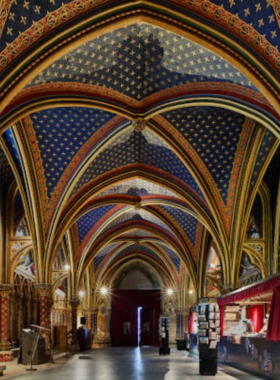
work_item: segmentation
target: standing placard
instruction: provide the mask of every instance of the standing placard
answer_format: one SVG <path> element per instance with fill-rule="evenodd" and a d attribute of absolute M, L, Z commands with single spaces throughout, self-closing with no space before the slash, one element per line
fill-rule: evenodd
<path fill-rule="evenodd" d="M 161 339 L 161 346 L 159 349 L 159 355 L 168 355 L 170 354 L 169 341 L 169 318 L 167 317 L 160 317 L 159 322 L 159 335 Z"/>
<path fill-rule="evenodd" d="M 198 318 L 198 341 L 199 347 L 200 369 L 200 375 L 216 375 L 217 371 L 217 344 L 220 340 L 220 315 L 219 306 L 215 298 L 203 298 L 199 300 L 198 307 Z"/>

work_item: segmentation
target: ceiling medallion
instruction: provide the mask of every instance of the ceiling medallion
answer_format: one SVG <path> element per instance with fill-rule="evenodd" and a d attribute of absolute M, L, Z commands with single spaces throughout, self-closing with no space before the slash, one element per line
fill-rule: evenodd
<path fill-rule="evenodd" d="M 141 132 L 145 129 L 146 125 L 146 123 L 145 119 L 139 118 L 135 119 L 132 123 L 133 127 L 136 132 Z"/>

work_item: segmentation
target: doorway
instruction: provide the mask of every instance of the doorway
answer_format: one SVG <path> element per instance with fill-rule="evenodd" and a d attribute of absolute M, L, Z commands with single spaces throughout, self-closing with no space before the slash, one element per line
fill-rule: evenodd
<path fill-rule="evenodd" d="M 112 319 L 111 328 L 112 346 L 159 346 L 158 323 L 160 312 L 160 291 L 150 290 L 115 290 L 112 295 Z"/>

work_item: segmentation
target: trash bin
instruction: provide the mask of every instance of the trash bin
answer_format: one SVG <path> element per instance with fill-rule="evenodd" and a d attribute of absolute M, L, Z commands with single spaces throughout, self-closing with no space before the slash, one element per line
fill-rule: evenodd
<path fill-rule="evenodd" d="M 176 340 L 177 344 L 177 350 L 186 350 L 186 339 L 178 339 Z"/>

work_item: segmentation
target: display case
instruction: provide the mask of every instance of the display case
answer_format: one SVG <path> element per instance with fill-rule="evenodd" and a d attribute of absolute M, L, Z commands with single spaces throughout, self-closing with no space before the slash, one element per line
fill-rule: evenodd
<path fill-rule="evenodd" d="M 280 365 L 279 361 L 280 345 L 280 309 L 279 305 L 280 291 L 280 278 L 279 274 L 270 278 L 240 289 L 219 298 L 218 301 L 220 308 L 222 337 L 218 347 L 218 356 L 219 360 L 241 369 L 249 371 L 263 378 L 280 379 Z"/>
<path fill-rule="evenodd" d="M 208 298 L 204 298 L 199 300 L 198 309 L 198 313 L 197 317 L 198 321 L 198 341 L 199 347 L 200 369 L 200 375 L 215 375 L 217 372 L 217 344 L 220 340 L 220 313 L 219 306 L 216 299 Z"/>
<path fill-rule="evenodd" d="M 159 355 L 168 355 L 170 354 L 169 341 L 169 318 L 167 317 L 160 317 L 159 322 L 159 335 L 161 339 L 161 345 L 159 349 Z"/>

